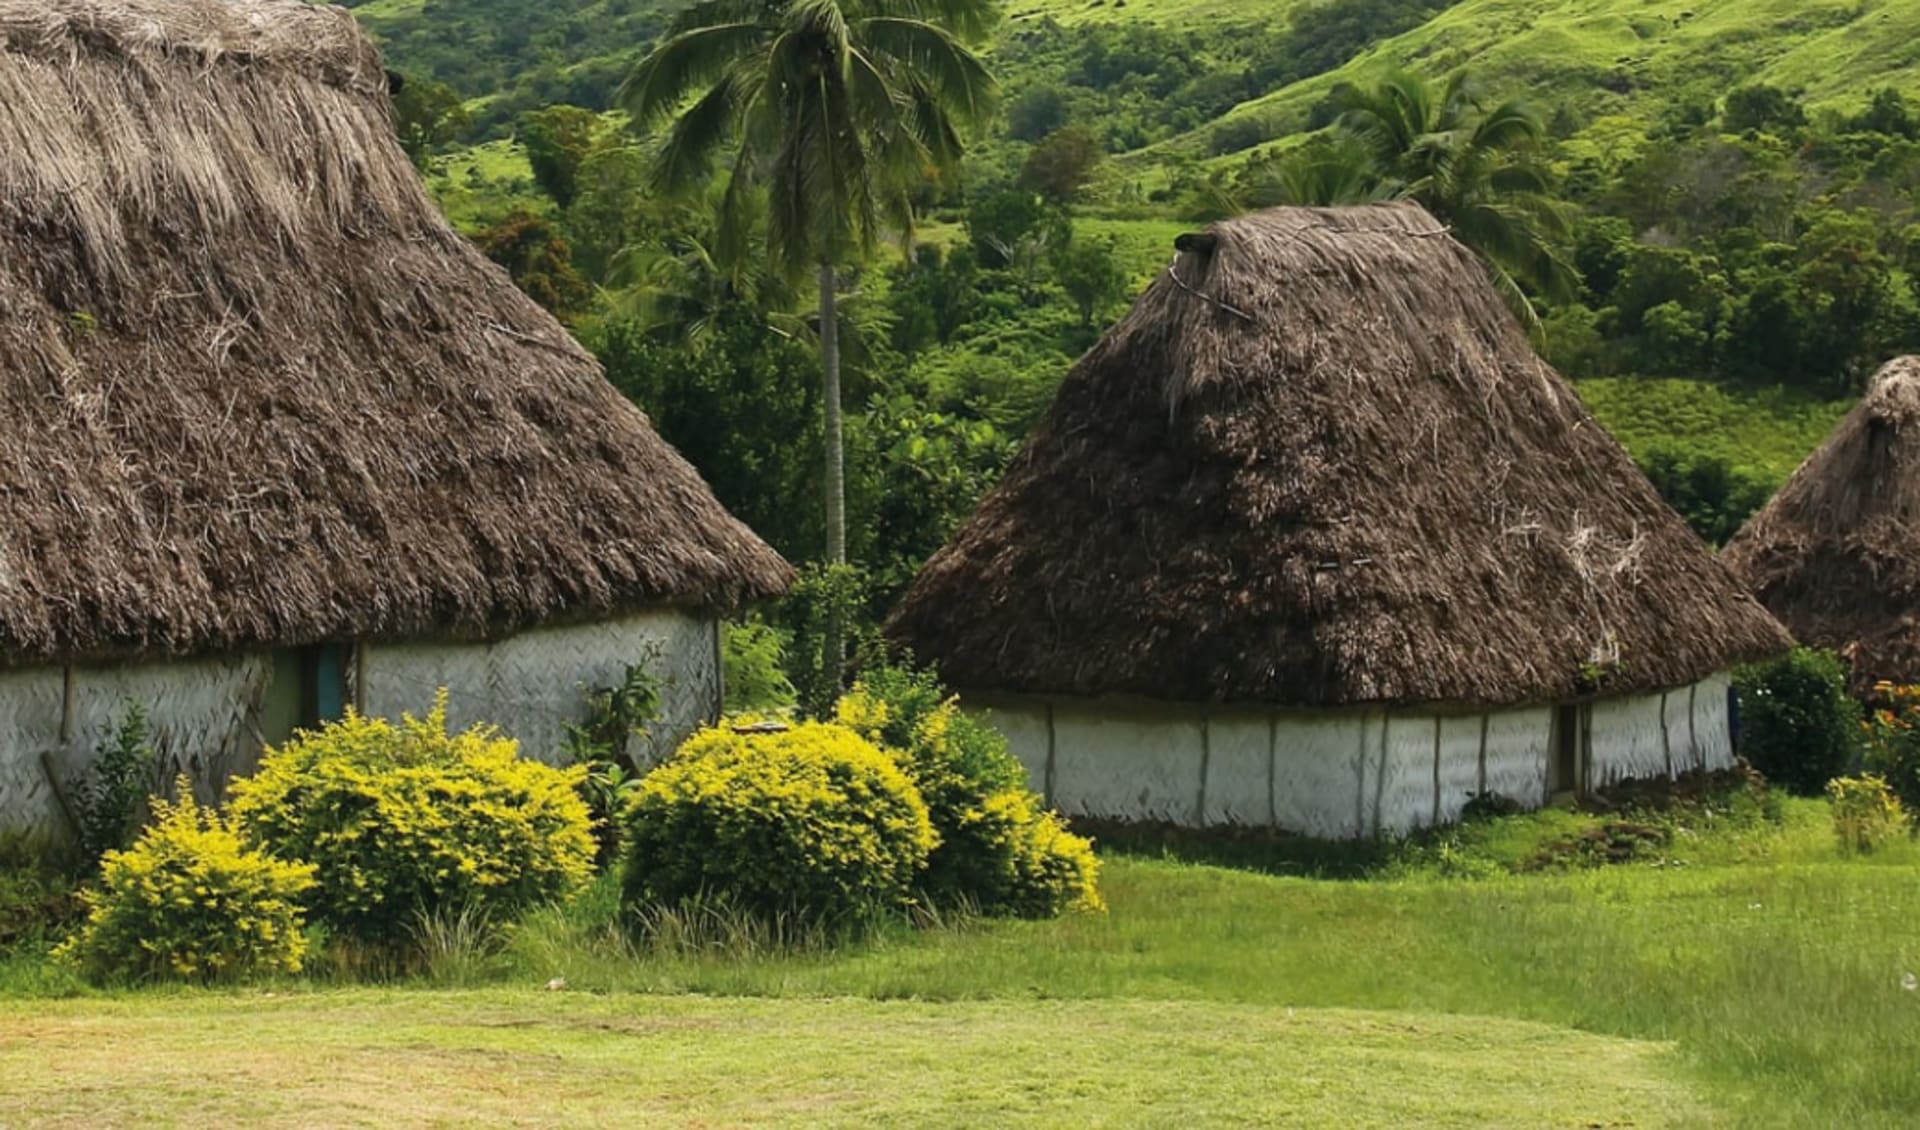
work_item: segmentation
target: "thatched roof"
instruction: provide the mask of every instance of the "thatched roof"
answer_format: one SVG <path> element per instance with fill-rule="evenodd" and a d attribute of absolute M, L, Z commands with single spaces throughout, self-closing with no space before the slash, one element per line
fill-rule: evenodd
<path fill-rule="evenodd" d="M 1920 358 L 1902 358 L 1885 366 L 1866 397 L 1724 549 L 1723 558 L 1766 606 L 1805 643 L 1844 651 L 1852 660 L 1858 682 L 1920 682 Z"/>
<path fill-rule="evenodd" d="M 383 64 L 345 11 L 286 0 L 0 0 L 0 665 L 348 638 L 492 635 L 548 620 L 599 617 L 658 602 L 718 607 L 781 590 L 789 568 L 719 504 L 696 474 L 605 381 L 593 359 L 439 217 L 393 137 Z"/>
<path fill-rule="evenodd" d="M 890 622 L 890 637 L 963 689 L 1304 705 L 1445 703 L 1503 705 L 1680 685 L 1789 642 L 1597 424 L 1568 383 L 1537 358 L 1475 258 L 1417 206 L 1395 205 L 1348 210 L 1280 209 L 1222 223 L 1194 239 L 1121 322 L 1070 371 L 1039 430 L 977 513 L 919 575 Z"/>

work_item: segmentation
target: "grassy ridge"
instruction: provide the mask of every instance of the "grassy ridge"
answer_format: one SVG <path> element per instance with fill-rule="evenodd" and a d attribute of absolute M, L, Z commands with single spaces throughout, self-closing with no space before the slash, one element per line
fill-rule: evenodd
<path fill-rule="evenodd" d="M 1661 449 L 1722 458 L 1733 468 L 1774 484 L 1782 483 L 1829 434 L 1852 405 L 1850 401 L 1827 401 L 1779 387 L 1753 389 L 1679 378 L 1653 379 L 1628 377 L 1575 381 L 1578 391 L 1604 427 L 1641 461 Z"/>
<path fill-rule="evenodd" d="M 1876 87 L 1920 87 L 1920 3 L 1913 0 L 1538 0 L 1465 0 L 1417 28 L 1378 44 L 1336 70 L 1268 93 L 1238 106 L 1227 117 L 1257 115 L 1287 130 L 1303 129 L 1309 110 L 1342 81 L 1361 81 L 1393 64 L 1440 76 L 1469 67 L 1486 89 L 1552 106 L 1571 105 L 1592 116 L 1624 116 L 1643 123 L 1655 120 L 1666 106 L 1689 101 L 1711 104 L 1733 86 L 1759 81 L 1805 90 L 1809 105 L 1857 108 Z M 1192 150 L 1199 142 L 1191 134 L 1167 147 Z M 1132 18 L 1132 4 L 1109 18 Z"/>
<path fill-rule="evenodd" d="M 1647 123 L 1669 105 L 1685 101 L 1713 102 L 1733 86 L 1758 80 L 1805 90 L 1810 105 L 1854 108 L 1879 86 L 1920 87 L 1920 0 L 1463 0 L 1418 27 L 1376 45 L 1336 70 L 1265 93 L 1232 109 L 1225 117 L 1256 115 L 1288 130 L 1302 128 L 1310 108 L 1338 82 L 1364 78 L 1391 64 L 1440 75 L 1469 66 L 1491 90 L 1528 96 L 1548 106 L 1572 105 L 1590 116 L 1624 116 Z M 638 35 L 660 26 L 661 17 L 681 6 L 678 0 L 573 0 L 509 18 L 490 15 L 495 0 L 468 0 L 459 17 L 508 23 L 527 34 L 552 38 L 539 55 L 566 70 L 601 68 L 646 44 L 622 42 L 608 54 L 610 26 Z M 1262 0 L 1012 0 L 1006 7 L 1009 28 L 1044 19 L 1067 25 L 1138 22 L 1221 36 L 1284 28 L 1293 5 Z M 402 68 L 440 70 L 458 51 L 445 15 L 428 10 L 422 0 L 370 0 L 354 10 Z M 1132 166 L 1153 165 L 1170 151 L 1199 152 L 1210 124 L 1125 160 Z M 493 47 L 510 49 L 522 41 L 517 30 Z"/>

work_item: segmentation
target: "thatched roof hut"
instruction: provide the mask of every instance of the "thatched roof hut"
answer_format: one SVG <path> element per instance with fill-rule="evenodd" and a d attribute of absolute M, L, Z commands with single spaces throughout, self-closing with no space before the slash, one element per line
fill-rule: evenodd
<path fill-rule="evenodd" d="M 533 627 L 608 623 L 671 608 L 697 619 L 785 587 L 788 565 L 722 508 L 700 478 L 605 381 L 594 359 L 440 217 L 394 137 L 383 62 L 346 11 L 287 0 L 0 0 L 0 678 L 67 667 L 66 689 L 53 692 L 65 743 L 89 693 L 71 667 L 251 655 L 337 640 L 356 646 L 501 640 Z M 42 749 L 37 700 L 24 684 L 1 692 L 0 751 Z M 264 657 L 237 683 L 209 669 L 235 718 L 259 710 Z M 547 649 L 554 687 L 579 671 Z M 499 688 L 508 680 L 475 667 L 466 675 Z M 406 691 L 416 709 L 431 697 L 431 685 Z M 10 788 L 0 764 L 0 810 Z"/>
<path fill-rule="evenodd" d="M 1221 223 L 1193 238 L 1126 316 L 1068 373 L 1052 408 L 998 487 L 915 580 L 890 622 L 889 637 L 969 692 L 1086 700 L 1118 697 L 1216 707 L 1493 709 L 1686 688 L 1740 661 L 1783 649 L 1787 638 L 1662 499 L 1564 381 L 1536 356 L 1474 256 L 1417 205 L 1395 204 L 1345 210 L 1278 209 Z"/>
<path fill-rule="evenodd" d="M 660 602 L 719 607 L 780 591 L 789 574 L 778 556 L 721 508 L 697 475 L 603 379 L 594 360 L 439 216 L 391 133 L 386 70 L 347 12 L 288 0 L 0 0 L 0 514 L 0 665 L 219 650 L 292 641 L 498 635 L 557 618 L 594 618 Z"/>
<path fill-rule="evenodd" d="M 1407 204 L 1338 211 L 1283 208 L 1219 224 L 1209 233 L 1212 252 L 1186 251 L 1067 377 L 1053 407 L 998 488 L 917 578 L 892 622 L 891 635 L 964 686 L 1019 691 L 1311 705 L 1438 702 L 1495 705 L 1552 701 L 1584 694 L 1583 666 L 1611 665 L 1615 691 L 1681 685 L 1782 644 L 1779 628 L 1730 578 L 1557 374 L 1537 358 L 1474 258 L 1420 208 Z"/>
<path fill-rule="evenodd" d="M 1920 357 L 1895 359 L 1878 374 L 1865 398 L 1726 547 L 1722 556 L 1760 601 L 1805 643 L 1842 651 L 1852 662 L 1857 681 L 1863 687 L 1879 680 L 1920 683 Z"/>

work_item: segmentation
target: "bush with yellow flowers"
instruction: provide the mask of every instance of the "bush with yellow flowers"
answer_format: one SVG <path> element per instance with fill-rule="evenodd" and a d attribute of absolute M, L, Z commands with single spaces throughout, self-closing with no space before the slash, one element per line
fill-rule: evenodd
<path fill-rule="evenodd" d="M 644 779 L 628 804 L 624 902 L 633 911 L 680 906 L 698 899 L 713 899 L 761 920 L 793 919 L 836 926 L 853 925 L 904 907 L 936 841 L 925 803 L 909 778 L 890 757 L 844 726 L 813 722 L 759 732 L 739 723 L 701 730 Z"/>
<path fill-rule="evenodd" d="M 969 904 L 988 914 L 1051 917 L 1068 910 L 1097 910 L 1105 907 L 1097 888 L 1098 863 L 1090 840 L 1073 834 L 1026 786 L 1026 774 L 999 733 L 963 713 L 933 675 L 895 666 L 879 666 L 869 670 L 836 707 L 840 722 L 893 753 L 924 796 L 939 840 L 921 885 L 936 905 Z"/>
<path fill-rule="evenodd" d="M 99 887 L 82 892 L 89 913 L 81 929 L 54 952 L 98 980 L 180 979 L 206 981 L 299 971 L 307 946 L 299 900 L 314 884 L 312 865 L 282 861 L 248 847 L 230 822 L 194 803 L 183 778 L 177 804 L 154 799 L 155 820 L 128 850 L 108 852 L 103 858 Z"/>
<path fill-rule="evenodd" d="M 374 946 L 405 945 L 422 917 L 468 912 L 496 924 L 511 921 L 528 909 L 572 895 L 589 881 L 595 849 L 591 817 L 578 789 L 584 768 L 557 769 L 519 758 L 517 744 L 484 725 L 449 735 L 444 691 L 426 718 L 405 717 L 400 723 L 354 716 L 303 735 L 264 756 L 258 773 L 231 786 L 230 807 L 252 841 L 277 855 L 315 864 L 318 882 L 309 903 L 315 915 L 338 933 Z"/>
<path fill-rule="evenodd" d="M 1907 817 L 1900 800 L 1884 778 L 1871 772 L 1857 777 L 1838 777 L 1829 782 L 1826 789 L 1835 832 L 1842 851 L 1849 854 L 1867 854 L 1909 831 Z"/>

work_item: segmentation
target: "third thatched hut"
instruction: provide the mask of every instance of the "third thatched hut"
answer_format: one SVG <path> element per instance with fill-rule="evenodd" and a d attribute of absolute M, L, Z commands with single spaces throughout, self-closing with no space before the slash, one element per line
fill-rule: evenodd
<path fill-rule="evenodd" d="M 1839 651 L 1851 661 L 1857 689 L 1865 690 L 1877 681 L 1920 683 L 1920 357 L 1894 360 L 1877 375 L 1866 397 L 1764 508 L 1745 525 L 1724 551 L 1726 561 L 1757 597 L 1803 642 Z"/>
<path fill-rule="evenodd" d="M 889 624 L 891 641 L 937 666 L 972 706 L 990 708 L 1041 788 L 1068 813 L 1130 820 L 1271 825 L 1324 836 L 1366 835 L 1452 820 L 1475 792 L 1539 805 L 1550 793 L 1731 763 L 1726 669 L 1787 647 L 1788 638 L 1659 496 L 1561 378 L 1536 357 L 1474 256 L 1417 206 L 1391 205 L 1348 210 L 1280 209 L 1222 223 L 1194 238 L 1128 314 L 1067 376 L 1047 417 L 977 513 L 920 573 Z"/>

